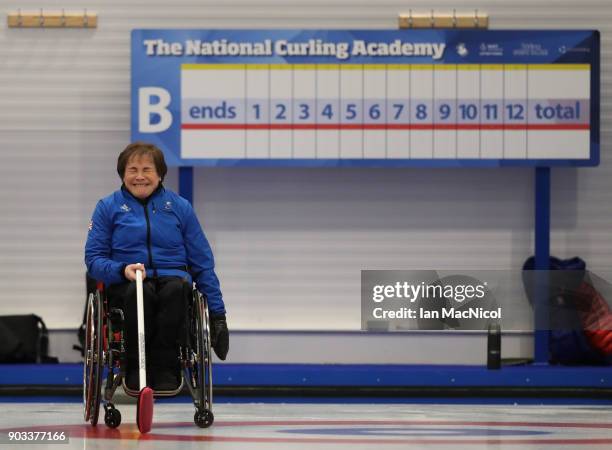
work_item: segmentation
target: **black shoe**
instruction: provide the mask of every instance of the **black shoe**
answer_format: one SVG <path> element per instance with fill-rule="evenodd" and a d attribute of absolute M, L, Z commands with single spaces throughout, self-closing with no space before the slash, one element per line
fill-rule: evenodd
<path fill-rule="evenodd" d="M 154 371 L 153 376 L 153 389 L 157 391 L 169 391 L 177 389 L 180 383 L 180 381 L 176 370 L 171 369 L 167 368 L 161 368 Z"/>
<path fill-rule="evenodd" d="M 138 391 L 140 390 L 139 383 L 139 370 L 135 369 L 134 370 L 128 369 L 126 373 L 125 379 L 125 383 L 128 388 L 132 390 L 136 390 Z"/>

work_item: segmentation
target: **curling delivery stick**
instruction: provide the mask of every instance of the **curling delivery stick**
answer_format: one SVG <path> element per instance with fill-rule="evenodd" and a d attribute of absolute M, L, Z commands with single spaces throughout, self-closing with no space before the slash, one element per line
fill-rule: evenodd
<path fill-rule="evenodd" d="M 138 428 L 141 433 L 146 433 L 150 431 L 152 426 L 153 412 L 153 398 L 154 400 L 153 390 L 147 386 L 146 373 L 145 333 L 144 312 L 143 283 L 143 277 L 142 270 L 138 269 L 136 273 L 137 312 L 138 332 L 139 375 L 139 384 L 140 390 L 138 398 L 137 411 L 137 422 Z"/>

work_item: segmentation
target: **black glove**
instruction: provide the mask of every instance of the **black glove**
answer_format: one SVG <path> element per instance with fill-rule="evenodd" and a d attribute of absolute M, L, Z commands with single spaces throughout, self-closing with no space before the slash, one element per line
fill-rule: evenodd
<path fill-rule="evenodd" d="M 216 354 L 221 360 L 225 360 L 229 349 L 229 333 L 225 315 L 212 317 L 211 318 L 210 328 L 211 344 Z"/>

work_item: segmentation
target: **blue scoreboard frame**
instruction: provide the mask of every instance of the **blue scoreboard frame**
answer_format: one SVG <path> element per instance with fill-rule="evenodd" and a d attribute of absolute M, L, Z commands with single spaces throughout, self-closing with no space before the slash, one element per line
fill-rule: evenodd
<path fill-rule="evenodd" d="M 564 31 L 502 30 L 498 31 L 468 30 L 149 30 L 133 30 L 131 54 L 131 139 L 152 142 L 162 149 L 170 166 L 248 166 L 337 167 L 342 166 L 365 167 L 418 167 L 595 166 L 599 164 L 600 116 L 600 33 L 592 30 Z M 423 125 L 415 123 L 417 115 L 403 123 L 392 124 L 389 119 L 382 125 L 366 122 L 366 106 L 362 113 L 364 118 L 359 126 L 348 124 L 326 125 L 274 124 L 270 112 L 266 124 L 249 123 L 246 100 L 241 124 L 216 124 L 215 120 L 203 121 L 198 116 L 189 123 L 189 105 L 182 105 L 182 70 L 202 68 L 206 70 L 223 69 L 233 65 L 252 67 L 266 65 L 280 69 L 287 67 L 334 67 L 343 69 L 360 66 L 377 70 L 379 66 L 394 67 L 409 65 L 415 68 L 427 65 L 437 70 L 450 66 L 547 66 L 554 70 L 555 66 L 585 65 L 589 67 L 588 97 L 581 101 L 589 113 L 582 123 L 568 124 L 567 129 L 579 129 L 589 135 L 584 155 L 570 158 L 524 157 L 434 156 L 380 157 L 377 153 L 345 156 L 323 155 L 312 156 L 263 154 L 256 157 L 211 157 L 209 153 L 186 152 L 185 142 L 196 142 L 208 131 L 190 131 L 190 141 L 180 135 L 187 130 L 226 127 L 226 137 L 254 130 L 281 130 L 278 135 L 289 129 L 345 130 L 381 130 L 404 129 L 423 130 Z M 461 123 L 456 112 L 456 119 L 453 124 L 431 123 L 430 129 L 459 133 L 463 130 L 482 130 L 483 121 L 479 112 L 478 124 Z M 532 125 L 537 130 L 544 129 L 553 134 L 564 125 L 544 123 Z M 149 88 L 150 111 L 143 110 L 142 95 Z M 166 102 L 163 115 L 155 113 L 155 103 Z M 301 54 L 288 54 L 292 43 L 303 50 Z M 531 105 L 530 99 L 524 99 L 524 107 L 543 109 L 541 105 Z M 504 123 L 496 129 L 513 130 L 512 126 Z M 433 114 L 437 104 L 430 98 Z M 166 127 L 156 126 L 166 119 Z M 149 127 L 142 127 L 143 121 L 148 121 Z M 196 77 L 193 87 L 198 90 Z"/>

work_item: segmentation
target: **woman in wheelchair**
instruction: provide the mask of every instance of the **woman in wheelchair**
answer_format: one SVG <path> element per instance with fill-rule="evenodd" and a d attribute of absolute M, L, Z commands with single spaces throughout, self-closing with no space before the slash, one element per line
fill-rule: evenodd
<path fill-rule="evenodd" d="M 118 157 L 117 172 L 123 183 L 120 189 L 99 201 L 91 219 L 85 250 L 85 260 L 90 276 L 105 283 L 109 306 L 123 310 L 126 339 L 127 372 L 125 381 L 129 389 L 138 389 L 137 324 L 135 282 L 137 268 L 143 271 L 144 310 L 146 335 L 147 370 L 153 389 L 163 391 L 175 390 L 180 382 L 179 361 L 177 353 L 179 334 L 184 316 L 184 283 L 194 281 L 198 290 L 206 296 L 210 313 L 211 344 L 218 357 L 224 361 L 229 350 L 229 335 L 225 316 L 226 312 L 218 279 L 215 273 L 212 251 L 193 209 L 189 202 L 175 193 L 165 189 L 162 182 L 168 170 L 162 152 L 154 145 L 136 142 L 127 146 Z"/>

